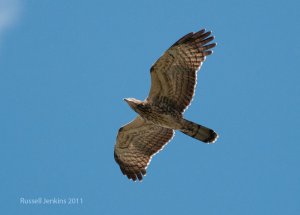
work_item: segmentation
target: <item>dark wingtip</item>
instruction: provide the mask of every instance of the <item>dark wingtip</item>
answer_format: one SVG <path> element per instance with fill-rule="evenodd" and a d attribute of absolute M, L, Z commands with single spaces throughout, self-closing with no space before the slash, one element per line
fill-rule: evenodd
<path fill-rule="evenodd" d="M 141 172 L 145 177 L 146 175 L 146 170 L 144 169 L 142 169 Z"/>
<path fill-rule="evenodd" d="M 192 37 L 193 37 L 194 33 L 192 32 L 191 32 L 187 34 L 182 37 L 174 43 L 171 47 L 173 47 L 179 44 L 183 43 L 188 40 Z"/>
<path fill-rule="evenodd" d="M 205 34 L 206 29 L 202 29 L 197 32 L 193 34 L 193 38 L 195 38 L 203 34 L 204 32 Z"/>
<path fill-rule="evenodd" d="M 122 173 L 127 176 L 128 179 L 133 181 L 135 182 L 137 181 L 142 182 L 144 176 L 146 176 L 146 170 L 144 169 L 140 170 L 140 172 L 126 172 L 125 170 L 121 169 Z"/>
<path fill-rule="evenodd" d="M 208 31 L 206 32 L 200 36 L 199 37 L 199 38 L 204 39 L 211 35 L 212 32 L 210 31 Z"/>
<path fill-rule="evenodd" d="M 129 180 L 131 180 L 135 182 L 137 181 L 142 182 L 143 178 L 143 176 L 142 172 L 138 172 L 140 173 L 129 173 L 125 175 L 127 176 Z"/>
<path fill-rule="evenodd" d="M 204 54 L 202 55 L 206 56 L 210 55 L 214 52 L 211 50 L 209 50 L 202 53 Z"/>
<path fill-rule="evenodd" d="M 136 174 L 139 181 L 142 181 L 143 179 L 142 173 L 140 172 Z"/>

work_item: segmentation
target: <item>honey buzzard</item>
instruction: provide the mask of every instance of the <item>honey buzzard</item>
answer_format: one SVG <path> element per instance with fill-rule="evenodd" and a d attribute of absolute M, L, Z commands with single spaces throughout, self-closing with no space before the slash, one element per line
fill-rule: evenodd
<path fill-rule="evenodd" d="M 120 168 L 123 174 L 134 181 L 141 180 L 146 173 L 146 169 L 153 155 L 160 151 L 172 138 L 174 134 L 174 130 L 180 131 L 187 135 L 206 143 L 214 143 L 218 137 L 217 133 L 211 129 L 187 120 L 183 118 L 183 114 L 191 102 L 195 89 L 197 76 L 197 72 L 207 56 L 212 54 L 212 50 L 216 45 L 216 43 L 210 43 L 214 38 L 209 31 L 203 29 L 195 33 L 190 33 L 184 36 L 171 46 L 155 63 L 150 69 L 151 77 L 151 88 L 147 99 L 142 101 L 132 98 L 124 99 L 129 105 L 138 115 L 134 120 L 119 129 L 114 150 L 114 157 Z"/>

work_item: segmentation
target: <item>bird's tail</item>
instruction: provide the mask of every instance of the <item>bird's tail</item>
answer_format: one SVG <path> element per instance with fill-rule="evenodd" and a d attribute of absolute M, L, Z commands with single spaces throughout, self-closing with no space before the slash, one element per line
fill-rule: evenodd
<path fill-rule="evenodd" d="M 218 135 L 215 131 L 211 129 L 195 123 L 185 119 L 182 119 L 182 124 L 181 122 L 182 128 L 180 129 L 179 130 L 185 134 L 201 141 L 205 143 L 213 143 L 217 140 L 218 136 Z"/>

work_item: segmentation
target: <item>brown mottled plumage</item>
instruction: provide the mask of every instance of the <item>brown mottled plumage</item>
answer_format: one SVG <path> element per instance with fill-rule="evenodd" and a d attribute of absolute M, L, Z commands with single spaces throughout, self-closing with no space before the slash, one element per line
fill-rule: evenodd
<path fill-rule="evenodd" d="M 148 97 L 145 101 L 141 101 L 131 98 L 125 100 L 133 110 L 139 114 L 133 121 L 119 129 L 114 153 L 114 157 L 124 175 L 133 180 L 141 180 L 146 173 L 146 169 L 153 155 L 162 149 L 172 138 L 174 134 L 174 130 L 178 130 L 194 138 L 207 143 L 212 143 L 217 140 L 218 135 L 211 129 L 187 120 L 183 118 L 183 113 L 190 104 L 194 94 L 197 78 L 197 72 L 200 68 L 206 57 L 212 53 L 211 49 L 217 45 L 214 43 L 209 43 L 215 38 L 211 34 L 203 29 L 195 33 L 190 33 L 181 38 L 168 49 L 156 62 L 151 68 L 151 88 Z"/>

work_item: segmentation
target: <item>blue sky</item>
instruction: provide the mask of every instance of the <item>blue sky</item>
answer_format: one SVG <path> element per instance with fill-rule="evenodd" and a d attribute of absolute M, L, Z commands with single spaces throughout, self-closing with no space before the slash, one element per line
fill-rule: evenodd
<path fill-rule="evenodd" d="M 2 0 L 0 14 L 0 177 L 0 214 L 201 214 L 211 215 L 228 214 L 232 215 L 249 214 L 300 214 L 299 130 L 300 126 L 299 101 L 299 60 L 300 54 L 299 1 L 267 1 L 198 1 L 194 0 L 180 1 L 55 1 L 51 0 L 35 1 Z M 215 129 L 221 136 L 214 145 L 207 145 L 177 132 L 172 142 L 161 152 L 153 158 L 143 183 L 134 183 L 123 176 L 113 158 L 113 149 L 117 132 L 120 127 L 133 119 L 135 114 L 122 99 L 128 97 L 143 99 L 147 96 L 150 85 L 149 69 L 158 57 L 174 42 L 186 33 L 203 28 L 212 30 L 218 44 L 212 56 L 208 57 L 199 74 L 196 95 L 192 104 L 185 114 L 186 118 Z M 22 205 L 19 200 L 23 198 L 82 198 L 84 203 L 76 205 Z"/>

